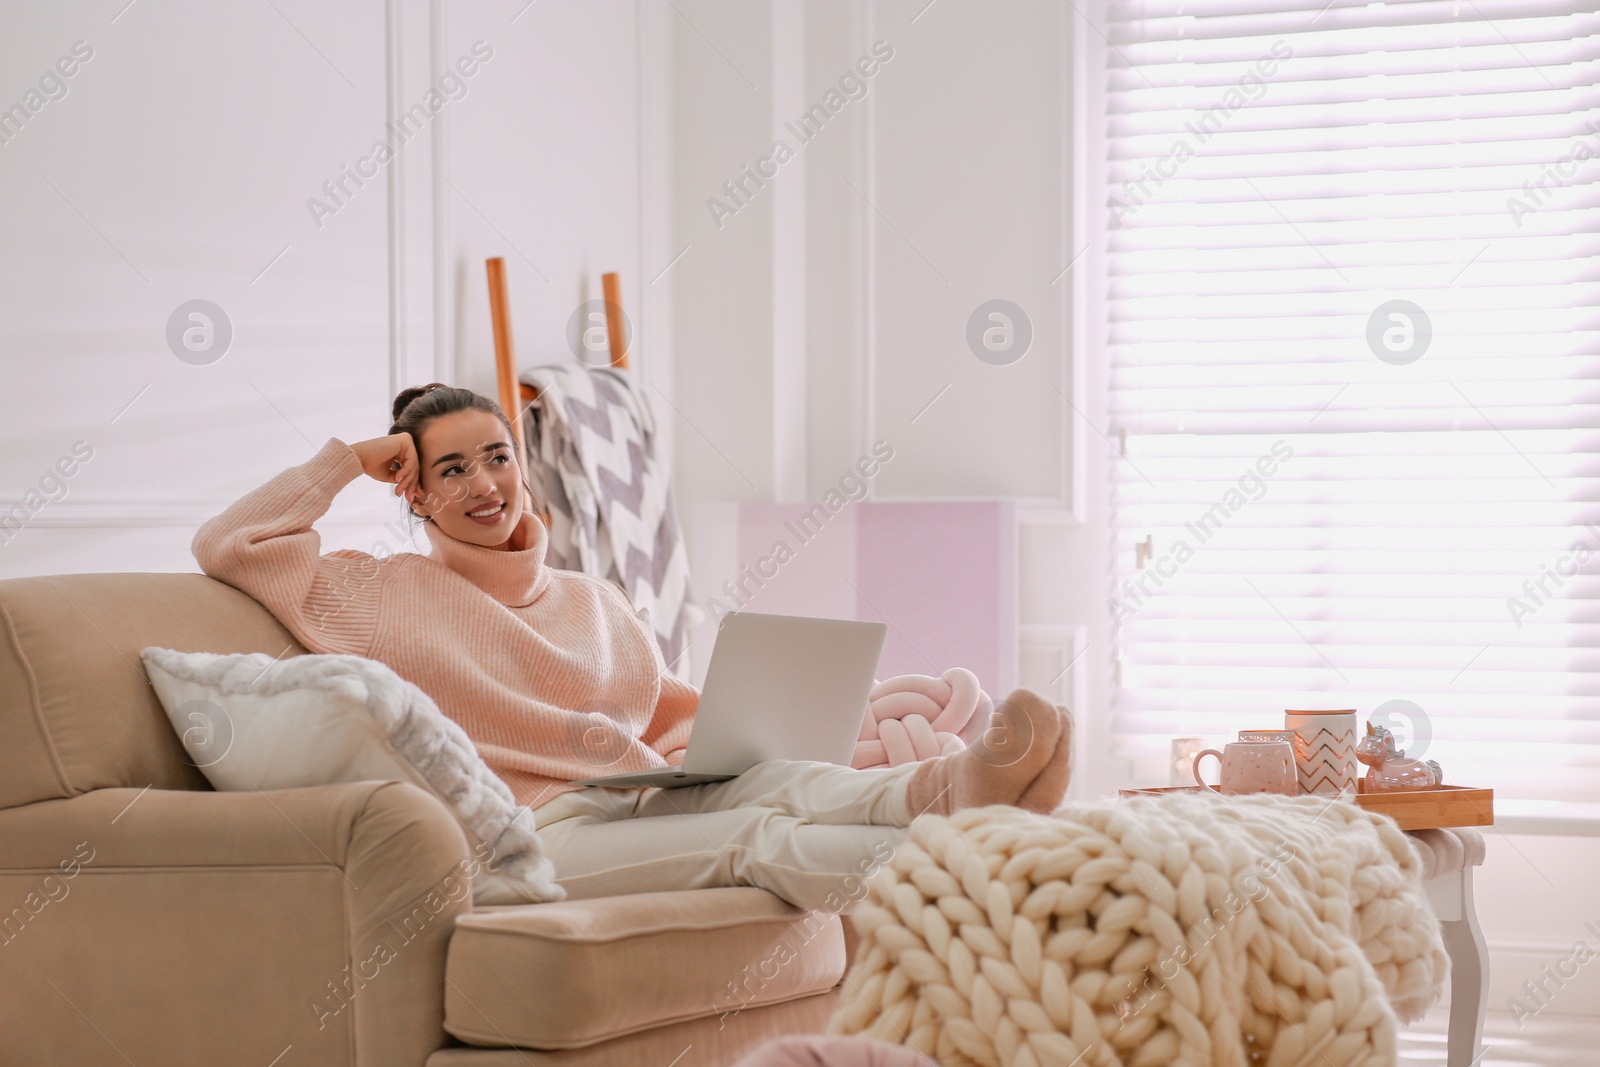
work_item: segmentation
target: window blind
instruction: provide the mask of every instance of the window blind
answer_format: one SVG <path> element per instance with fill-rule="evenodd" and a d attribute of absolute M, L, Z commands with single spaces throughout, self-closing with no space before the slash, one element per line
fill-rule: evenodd
<path fill-rule="evenodd" d="M 1600 405 L 1600 14 L 1595 3 L 1501 0 L 1344 3 L 1340 0 L 1107 0 L 1103 102 L 1106 230 L 1105 321 L 1111 416 L 1112 611 L 1119 659 L 1112 699 L 1112 746 L 1131 782 L 1166 783 L 1169 738 L 1185 734 L 1224 740 L 1242 727 L 1281 727 L 1284 708 L 1348 708 L 1392 726 L 1408 754 L 1440 761 L 1448 783 L 1493 786 L 1502 797 L 1600 801 L 1600 524 Z"/>

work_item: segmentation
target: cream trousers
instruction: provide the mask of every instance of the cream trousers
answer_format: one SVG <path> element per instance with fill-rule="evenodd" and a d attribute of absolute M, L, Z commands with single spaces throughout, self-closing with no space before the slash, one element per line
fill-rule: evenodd
<path fill-rule="evenodd" d="M 910 821 L 906 800 L 907 781 L 917 765 L 864 770 L 806 761 L 767 761 L 728 781 L 673 789 L 614 789 L 590 787 L 562 794 L 534 811 L 539 833 L 559 881 L 573 898 L 740 885 L 762 887 L 797 906 L 838 912 L 864 896 L 863 880 L 891 857 Z"/>

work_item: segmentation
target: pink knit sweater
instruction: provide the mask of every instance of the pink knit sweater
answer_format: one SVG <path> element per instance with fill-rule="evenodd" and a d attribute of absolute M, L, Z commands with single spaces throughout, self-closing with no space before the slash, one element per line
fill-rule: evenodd
<path fill-rule="evenodd" d="M 426 692 L 471 737 L 484 761 L 510 786 L 518 802 L 534 808 L 575 787 L 572 780 L 680 764 L 700 693 L 666 672 L 656 641 L 615 583 L 545 566 L 548 529 L 531 512 L 521 515 L 507 552 L 469 544 L 424 524 L 433 551 L 427 556 L 406 552 L 380 558 L 355 550 L 320 553 L 320 536 L 311 528 L 343 487 L 363 473 L 360 460 L 347 444 L 333 437 L 310 461 L 282 472 L 200 527 L 191 547 L 203 571 L 259 600 L 311 652 L 352 654 L 381 661 Z"/>

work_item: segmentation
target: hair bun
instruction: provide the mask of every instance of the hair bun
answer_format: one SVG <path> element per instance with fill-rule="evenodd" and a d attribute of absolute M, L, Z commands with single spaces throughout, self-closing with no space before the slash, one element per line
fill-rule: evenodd
<path fill-rule="evenodd" d="M 410 403 L 419 397 L 432 390 L 447 387 L 444 383 L 434 382 L 420 387 L 409 387 L 401 391 L 395 398 L 392 409 L 392 420 L 397 421 L 401 414 Z"/>

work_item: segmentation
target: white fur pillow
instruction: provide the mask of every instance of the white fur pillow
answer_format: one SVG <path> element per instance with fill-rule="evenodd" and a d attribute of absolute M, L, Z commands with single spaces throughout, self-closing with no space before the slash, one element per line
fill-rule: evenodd
<path fill-rule="evenodd" d="M 301 655 L 275 662 L 266 654 L 187 653 L 151 645 L 140 651 L 147 673 L 190 758 L 219 792 L 278 789 L 367 780 L 408 781 L 437 795 L 457 817 L 478 856 L 487 844 L 491 862 L 474 864 L 473 901 L 477 905 L 544 902 L 565 899 L 527 808 L 517 806 L 508 786 L 483 763 L 468 736 L 425 693 L 380 662 L 352 655 Z"/>

